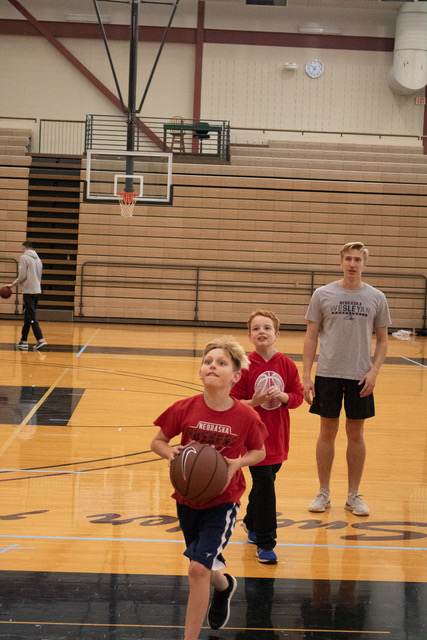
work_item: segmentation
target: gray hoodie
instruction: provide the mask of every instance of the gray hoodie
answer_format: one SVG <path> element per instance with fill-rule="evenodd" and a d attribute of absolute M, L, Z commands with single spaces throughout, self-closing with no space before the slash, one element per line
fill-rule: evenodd
<path fill-rule="evenodd" d="M 21 256 L 19 260 L 18 277 L 13 283 L 13 285 L 19 284 L 21 289 L 22 293 L 33 294 L 37 294 L 41 293 L 41 287 L 40 283 L 41 279 L 43 266 L 41 261 L 36 252 L 31 249 L 27 249 Z"/>

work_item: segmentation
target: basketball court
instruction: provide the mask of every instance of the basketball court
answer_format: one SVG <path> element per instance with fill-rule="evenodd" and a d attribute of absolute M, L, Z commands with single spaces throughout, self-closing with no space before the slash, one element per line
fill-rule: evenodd
<path fill-rule="evenodd" d="M 157 430 L 152 421 L 174 401 L 202 392 L 198 374 L 203 347 L 213 337 L 230 331 L 211 328 L 41 322 L 48 345 L 41 351 L 14 351 L 14 345 L 20 338 L 21 320 L 2 322 L 0 383 L 0 482 L 2 487 L 0 513 L 0 637 L 9 640 L 181 640 L 184 634 L 188 563 L 173 501 L 168 464 L 151 452 L 150 443 Z M 377 416 L 366 423 L 367 461 L 361 490 L 372 514 L 362 519 L 345 510 L 346 488 L 345 437 L 341 427 L 337 442 L 331 494 L 332 508 L 324 514 L 312 514 L 306 508 L 318 490 L 315 455 L 319 419 L 309 414 L 306 403 L 291 413 L 291 456 L 281 469 L 276 483 L 278 522 L 277 565 L 260 565 L 242 527 L 247 492 L 244 496 L 236 528 L 225 553 L 228 571 L 238 579 L 227 628 L 215 632 L 204 625 L 199 640 L 424 640 L 427 636 L 427 448 L 425 422 L 425 402 L 427 382 L 427 338 L 413 336 L 404 341 L 393 338 L 375 390 Z M 84 198 L 87 204 L 117 203 L 117 215 L 132 216 L 134 203 L 170 203 L 172 199 L 172 154 L 166 149 L 166 138 L 150 153 L 135 151 L 136 122 L 151 80 L 151 75 L 138 106 L 136 80 L 139 2 L 131 1 L 128 95 L 126 107 L 112 67 L 120 102 L 128 120 L 126 149 L 95 149 L 87 144 Z M 304 332 L 283 332 L 277 346 L 297 363 L 300 375 Z M 247 350 L 251 349 L 245 329 L 232 330 Z M 165 35 L 180 0 L 175 0 Z"/>
<path fill-rule="evenodd" d="M 182 639 L 187 593 L 187 560 L 171 494 L 168 464 L 150 451 L 150 443 L 157 430 L 152 421 L 175 400 L 202 392 L 198 376 L 202 348 L 213 337 L 229 331 L 218 329 L 43 322 L 42 327 L 49 345 L 42 351 L 14 351 L 14 343 L 19 339 L 21 321 L 2 322 L 0 436 L 2 498 L 0 511 L 1 571 L 0 636 L 9 639 L 122 639 L 177 640 Z M 236 528 L 226 551 L 227 568 L 239 581 L 227 628 L 215 632 L 204 626 L 200 639 L 357 639 L 423 640 L 427 632 L 426 540 L 427 530 L 425 391 L 427 380 L 427 338 L 417 337 L 399 340 L 390 336 L 389 352 L 376 386 L 377 416 L 366 423 L 367 457 L 361 490 L 372 514 L 362 519 L 344 510 L 346 491 L 345 439 L 342 429 L 339 434 L 331 488 L 332 509 L 323 514 L 310 513 L 306 507 L 317 491 L 315 456 L 318 423 L 305 404 L 291 412 L 291 449 L 277 479 L 278 515 L 278 565 L 260 565 L 242 527 L 246 493 Z M 283 332 L 277 346 L 301 366 L 303 332 Z M 247 350 L 251 349 L 244 329 L 232 331 Z"/>

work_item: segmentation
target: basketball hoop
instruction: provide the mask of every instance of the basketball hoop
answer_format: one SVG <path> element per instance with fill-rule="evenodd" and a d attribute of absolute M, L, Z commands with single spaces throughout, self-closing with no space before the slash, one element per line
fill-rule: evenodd
<path fill-rule="evenodd" d="M 133 210 L 136 203 L 140 194 L 131 192 L 118 192 L 117 195 L 119 202 L 121 210 L 121 215 L 124 217 L 131 217 L 133 214 Z"/>

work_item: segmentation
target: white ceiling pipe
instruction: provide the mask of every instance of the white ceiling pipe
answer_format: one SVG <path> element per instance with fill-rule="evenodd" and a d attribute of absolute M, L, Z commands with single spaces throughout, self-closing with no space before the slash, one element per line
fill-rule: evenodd
<path fill-rule="evenodd" d="M 391 89 L 396 93 L 403 95 L 411 95 L 423 88 L 427 85 L 427 2 L 417 2 L 403 5 L 398 13 L 396 25 L 395 43 L 393 63 L 389 71 L 388 81 Z"/>

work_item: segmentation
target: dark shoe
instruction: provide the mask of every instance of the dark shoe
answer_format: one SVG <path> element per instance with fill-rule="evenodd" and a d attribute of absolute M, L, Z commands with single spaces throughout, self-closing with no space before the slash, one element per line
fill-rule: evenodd
<path fill-rule="evenodd" d="M 21 339 L 18 343 L 15 344 L 15 348 L 18 350 L 28 350 L 29 347 L 28 342 Z"/>
<path fill-rule="evenodd" d="M 215 629 L 222 629 L 227 624 L 230 613 L 230 601 L 236 589 L 237 585 L 236 579 L 228 574 L 224 574 L 230 584 L 227 589 L 223 591 L 214 590 L 212 601 L 208 610 L 207 619 L 210 628 Z"/>
<path fill-rule="evenodd" d="M 259 562 L 266 564 L 276 564 L 277 562 L 277 556 L 274 550 L 265 550 L 259 547 L 257 548 L 257 552 L 256 554 Z"/>

